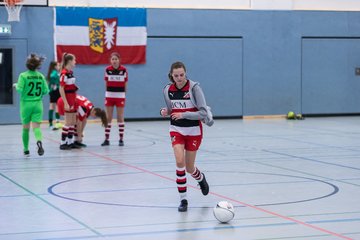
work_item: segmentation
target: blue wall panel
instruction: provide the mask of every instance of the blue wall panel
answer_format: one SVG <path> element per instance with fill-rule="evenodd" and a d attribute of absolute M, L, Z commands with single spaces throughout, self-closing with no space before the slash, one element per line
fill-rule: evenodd
<path fill-rule="evenodd" d="M 46 75 L 49 62 L 54 58 L 54 50 L 53 31 L 54 27 L 53 22 L 53 12 L 51 8 L 34 7 L 36 8 L 23 7 L 21 14 L 21 22 L 11 22 L 12 32 L 11 36 L 4 36 L 0 37 L 0 48 L 13 48 L 13 75 L 14 77 L 13 82 L 17 82 L 17 78 L 20 73 L 26 70 L 25 63 L 27 55 L 34 52 L 44 55 L 47 58 L 41 70 Z M 0 124 L 9 123 L 20 123 L 19 110 L 19 97 L 15 90 L 14 92 L 14 104 L 10 105 L 0 105 Z M 7 22 L 7 13 L 4 7 L 0 7 L 0 24 L 11 24 Z M 49 96 L 45 96 L 44 108 L 48 109 Z M 48 117 L 45 111 L 44 118 Z"/>
<path fill-rule="evenodd" d="M 143 65 L 128 65 L 130 79 L 127 106 L 125 112 L 127 118 L 149 118 L 158 117 L 158 110 L 163 104 L 161 91 L 167 80 L 166 74 L 172 61 L 183 60 L 188 67 L 189 77 L 200 82 L 206 93 L 209 104 L 213 107 L 215 116 L 263 115 L 274 114 L 283 114 L 290 111 L 309 113 L 326 113 L 359 112 L 356 104 L 357 98 L 352 95 L 357 89 L 358 78 L 353 77 L 354 67 L 359 65 L 359 54 L 358 40 L 327 42 L 318 42 L 314 40 L 302 43 L 303 37 L 318 37 L 359 38 L 360 12 L 302 11 L 259 11 L 148 9 L 148 34 L 147 63 Z M 22 53 L 15 56 L 14 71 L 16 75 L 25 70 L 24 57 L 31 52 L 43 53 L 48 57 L 41 72 L 46 73 L 49 62 L 54 57 L 53 26 L 53 10 L 49 8 L 24 7 L 22 11 L 20 23 L 12 23 L 13 33 L 11 37 L 0 37 L 0 43 L 5 44 L 17 41 L 24 41 L 23 46 L 15 48 Z M 88 96 L 97 106 L 103 106 L 104 90 L 103 73 L 105 66 L 78 65 L 75 70 L 81 94 Z M 15 123 L 20 121 L 17 112 L 7 112 L 11 106 L 0 106 L 0 123 Z M 0 6 L 0 24 L 7 23 L 7 14 L 4 8 Z M 330 101 L 319 100 L 315 97 L 320 94 Z M 330 100 L 330 96 L 343 100 L 339 101 Z M 346 79 L 347 82 L 339 82 L 335 79 Z M 45 109 L 49 105 L 46 97 Z M 17 101 L 12 108 L 18 108 Z M 329 107 L 329 101 L 335 103 Z M 5 119 L 4 113 L 8 113 Z"/>
<path fill-rule="evenodd" d="M 148 89 L 149 93 L 147 95 L 151 96 L 155 93 L 160 93 L 164 85 L 168 83 L 167 74 L 169 72 L 170 64 L 176 61 L 183 61 L 187 67 L 187 74 L 189 78 L 200 83 L 205 93 L 208 103 L 219 116 L 242 116 L 242 38 L 221 39 L 217 38 L 175 38 L 171 39 L 165 38 L 149 38 L 149 65 L 146 69 L 147 76 L 153 76 L 154 79 L 144 76 L 144 78 L 150 79 L 150 86 Z M 164 106 L 164 101 L 161 94 L 160 99 L 152 97 L 148 103 L 148 110 L 155 104 L 156 108 L 154 109 L 157 113 L 159 104 Z M 136 101 L 136 94 L 133 99 L 128 100 Z M 154 71 L 154 69 L 161 69 L 161 71 Z M 148 113 L 149 115 L 154 113 Z"/>
<path fill-rule="evenodd" d="M 16 61 L 14 57 L 15 56 L 22 59 L 26 59 L 26 54 L 28 50 L 27 47 L 28 43 L 26 39 L 0 39 L 0 48 L 12 49 L 13 55 L 13 77 L 17 78 L 21 71 L 25 66 L 24 61 L 20 62 Z M 8 104 L 4 105 L 0 104 L 0 124 L 7 123 L 12 123 L 20 121 L 19 112 L 19 100 L 18 95 L 15 89 L 13 89 L 13 104 Z"/>
<path fill-rule="evenodd" d="M 127 98 L 126 117 L 131 118 L 150 118 L 159 117 L 159 108 L 165 105 L 162 93 L 162 89 L 169 81 L 167 77 L 171 63 L 178 61 L 183 61 L 187 67 L 188 77 L 191 79 L 200 83 L 207 97 L 208 103 L 216 112 L 218 116 L 242 116 L 242 38 L 221 39 L 217 38 L 148 38 L 147 61 L 146 65 L 128 65 L 129 78 Z M 105 87 L 103 78 L 105 66 L 82 66 L 78 65 L 74 71 L 80 89 L 78 93 L 87 96 L 93 101 L 96 106 L 103 107 Z"/>
<path fill-rule="evenodd" d="M 301 57 L 299 49 L 300 37 L 298 30 L 301 18 L 293 12 L 275 12 L 271 14 L 266 12 L 262 12 L 252 19 L 253 28 L 244 35 L 244 101 L 244 115 L 256 115 L 283 114 L 291 110 L 295 111 L 300 108 L 300 94 L 299 90 L 300 86 L 300 69 Z"/>
<path fill-rule="evenodd" d="M 328 39 L 303 39 L 302 88 L 302 112 L 306 114 L 331 114 L 360 113 L 360 77 L 355 75 L 355 67 L 360 67 L 360 39 L 341 39 L 332 38 Z"/>

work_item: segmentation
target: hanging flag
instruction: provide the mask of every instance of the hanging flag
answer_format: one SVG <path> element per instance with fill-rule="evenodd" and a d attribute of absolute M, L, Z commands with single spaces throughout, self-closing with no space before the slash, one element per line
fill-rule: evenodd
<path fill-rule="evenodd" d="M 144 64 L 146 59 L 146 44 L 147 40 L 146 17 L 146 9 L 140 8 L 104 8 L 56 7 L 55 28 L 55 33 L 56 55 L 59 62 L 64 52 L 75 54 L 77 64 L 108 64 L 111 52 L 120 52 L 122 64 Z"/>

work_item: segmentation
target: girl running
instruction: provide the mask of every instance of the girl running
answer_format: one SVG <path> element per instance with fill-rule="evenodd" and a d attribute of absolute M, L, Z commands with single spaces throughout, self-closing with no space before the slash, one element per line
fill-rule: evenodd
<path fill-rule="evenodd" d="M 49 90 L 50 100 L 48 116 L 50 129 L 54 130 L 58 130 L 60 118 L 56 104 L 60 96 L 59 87 L 60 87 L 59 72 L 60 67 L 58 62 L 54 61 L 52 61 L 49 66 L 48 72 L 47 74 L 47 78 L 49 86 Z M 53 124 L 53 120 L 54 110 L 56 110 L 55 113 L 56 123 L 55 127 Z"/>
<path fill-rule="evenodd" d="M 60 150 L 67 150 L 73 148 L 79 148 L 74 144 L 74 140 L 73 138 L 75 130 L 76 118 L 76 112 L 77 112 L 75 104 L 76 100 L 76 93 L 78 89 L 75 83 L 76 79 L 73 74 L 73 70 L 76 63 L 76 59 L 74 55 L 69 53 L 64 53 L 62 59 L 62 67 L 61 65 L 62 70 L 60 76 L 60 94 L 64 102 L 64 110 L 65 124 L 62 129 L 61 141 Z"/>
<path fill-rule="evenodd" d="M 110 61 L 111 65 L 106 68 L 105 73 L 105 85 L 106 89 L 105 98 L 105 106 L 108 120 L 108 124 L 105 130 L 105 139 L 101 146 L 106 146 L 110 145 L 109 138 L 110 136 L 111 124 L 113 116 L 113 112 L 114 106 L 116 107 L 117 117 L 117 121 L 119 129 L 119 146 L 124 146 L 124 139 L 123 141 L 125 126 L 124 119 L 125 95 L 128 79 L 128 75 L 127 71 L 125 67 L 121 65 L 121 58 L 119 53 L 115 52 L 110 55 Z"/>
<path fill-rule="evenodd" d="M 26 66 L 28 70 L 24 72 L 19 75 L 18 82 L 14 85 L 17 91 L 20 95 L 20 112 L 21 120 L 23 127 L 22 134 L 22 138 L 24 153 L 25 157 L 30 155 L 29 146 L 29 138 L 30 122 L 31 122 L 36 141 L 37 141 L 38 153 L 40 156 L 44 154 L 44 150 L 42 144 L 42 133 L 40 128 L 40 124 L 42 120 L 43 114 L 43 104 L 42 100 L 43 96 L 49 92 L 49 91 L 45 77 L 38 70 L 45 58 L 39 56 L 35 54 L 31 54 L 28 58 L 26 62 Z"/>
<path fill-rule="evenodd" d="M 214 123 L 210 109 L 206 104 L 205 98 L 203 92 L 198 83 L 187 79 L 185 65 L 181 62 L 176 62 L 171 65 L 169 74 L 170 84 L 166 85 L 163 91 L 166 107 L 161 109 L 160 113 L 163 117 L 170 116 L 170 136 L 176 161 L 176 165 L 177 185 L 180 196 L 180 204 L 178 208 L 179 213 L 187 211 L 188 203 L 186 194 L 187 190 L 187 185 L 186 172 L 190 174 L 199 184 L 203 195 L 207 195 L 209 191 L 209 187 L 204 174 L 195 165 L 196 154 L 201 144 L 203 134 L 201 121 L 210 127 Z"/>

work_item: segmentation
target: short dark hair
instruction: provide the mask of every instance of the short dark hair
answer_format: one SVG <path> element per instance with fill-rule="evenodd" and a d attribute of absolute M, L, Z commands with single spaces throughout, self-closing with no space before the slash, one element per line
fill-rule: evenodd
<path fill-rule="evenodd" d="M 45 59 L 43 56 L 40 56 L 34 53 L 31 53 L 28 57 L 26 62 L 26 66 L 29 70 L 34 71 L 40 68 L 41 65 Z"/>

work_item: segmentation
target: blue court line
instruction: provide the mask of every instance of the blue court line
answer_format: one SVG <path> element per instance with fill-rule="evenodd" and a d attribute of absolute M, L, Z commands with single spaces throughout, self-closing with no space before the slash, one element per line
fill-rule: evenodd
<path fill-rule="evenodd" d="M 205 223 L 210 223 L 217 222 L 217 220 L 208 220 L 206 221 L 179 221 L 175 222 L 157 223 L 152 223 L 140 224 L 134 225 L 136 224 L 128 225 L 115 226 L 105 227 L 98 227 L 98 229 L 106 229 L 134 227 L 140 227 L 159 226 L 176 224 L 180 224 Z M 304 217 L 325 216 L 341 215 L 348 214 L 359 214 L 360 212 L 360 211 L 356 212 L 349 212 L 331 213 L 311 214 L 307 214 L 289 215 L 289 217 Z M 275 219 L 277 219 L 277 217 L 273 216 L 267 216 L 265 217 L 249 217 L 235 218 L 231 221 L 240 221 L 247 220 L 245 221 L 252 220 Z"/>
<path fill-rule="evenodd" d="M 286 137 L 276 136 L 276 137 L 272 135 L 264 135 L 260 134 L 248 133 L 255 136 L 262 137 L 268 137 L 276 139 L 280 139 L 293 142 L 297 142 L 309 144 L 317 146 L 332 148 L 334 148 L 351 151 L 354 152 L 360 152 L 360 150 L 356 149 L 343 147 L 326 145 L 326 144 L 317 143 L 304 141 L 297 139 Z M 328 135 L 338 136 L 340 135 L 334 134 L 332 134 L 332 132 L 330 133 L 325 133 Z M 307 127 L 307 129 L 314 130 L 319 130 L 320 129 L 315 129 Z M 308 133 L 306 132 L 302 134 L 315 134 L 313 133 Z M 277 123 L 276 125 L 278 125 Z M 316 131 L 318 132 L 320 131 Z"/>
<path fill-rule="evenodd" d="M 1 176 L 6 179 L 12 183 L 25 191 L 31 195 L 49 206 L 60 212 L 66 216 L 73 220 L 79 224 L 84 227 L 98 236 L 101 236 L 101 234 L 84 223 L 67 213 L 61 209 L 52 204 L 46 200 L 42 198 L 26 188 L 8 177 L 1 173 L 0 172 L 0 176 Z"/>
<path fill-rule="evenodd" d="M 309 161 L 321 163 L 327 165 L 331 165 L 346 168 L 356 170 L 360 170 L 360 168 L 353 167 L 345 165 L 340 164 L 330 163 L 325 161 L 317 160 L 310 158 L 303 157 L 289 154 L 271 150 L 269 150 L 261 148 L 254 147 L 244 146 L 237 144 L 229 143 L 225 143 L 228 145 L 233 145 L 235 146 L 248 148 L 251 150 L 255 150 L 267 153 L 270 153 L 282 156 L 295 158 L 304 160 Z M 278 139 L 278 137 L 273 137 L 274 139 Z M 311 144 L 313 143 L 307 142 L 307 144 Z M 325 146 L 331 148 L 333 148 L 330 146 Z M 280 138 L 280 139 L 284 139 L 284 138 Z M 287 139 L 285 138 L 286 141 Z"/>
<path fill-rule="evenodd" d="M 130 236 L 155 235 L 173 233 L 193 232 L 208 231 L 220 230 L 233 229 L 256 228 L 269 227 L 277 227 L 281 226 L 298 225 L 294 222 L 282 222 L 284 223 L 262 224 L 240 225 L 234 226 L 230 224 L 220 225 L 220 224 L 216 227 L 192 228 L 187 228 L 172 230 L 155 231 L 137 232 L 133 232 L 114 234 L 105 234 L 100 237 L 121 237 Z M 326 223 L 347 222 L 351 222 L 360 221 L 360 217 L 355 219 L 343 219 L 333 220 L 315 221 L 311 221 L 305 222 L 309 224 L 316 223 Z M 101 236 L 78 236 L 76 237 L 54 238 L 41 238 L 41 240 L 63 240 L 78 239 L 97 238 Z M 324 234 L 323 236 L 332 236 L 329 234 Z M 347 233 L 342 233 L 345 234 Z"/>
<path fill-rule="evenodd" d="M 227 198 L 224 196 L 214 193 L 212 193 L 213 195 L 218 196 L 224 197 L 227 199 L 238 202 L 247 206 L 266 213 L 277 216 L 284 219 L 292 221 L 294 223 L 309 227 L 329 234 L 334 236 L 338 236 L 340 238 L 349 239 L 349 238 L 322 228 L 320 227 L 313 226 L 304 222 L 281 215 L 271 211 L 247 204 L 233 199 Z M 122 165 L 125 166 L 137 169 L 139 170 L 168 180 L 173 181 L 171 178 L 157 174 L 148 170 L 144 169 L 143 168 L 131 165 L 125 162 L 118 161 L 105 156 L 103 156 L 93 152 L 86 151 L 84 151 L 89 153 L 92 155 L 97 156 L 106 160 L 110 161 L 117 162 Z"/>
<path fill-rule="evenodd" d="M 173 186 L 169 187 L 165 187 L 149 188 L 143 188 L 123 189 L 104 190 L 84 191 L 77 191 L 57 192 L 57 194 L 62 194 L 66 195 L 77 194 L 98 193 L 121 192 L 134 191 L 155 190 L 173 189 Z M 240 184 L 242 183 L 232 184 L 213 184 L 210 186 L 215 187 L 221 187 L 240 186 L 245 186 L 264 185 L 281 184 L 302 183 L 307 183 L 314 182 L 309 180 L 307 181 L 303 180 L 301 181 L 292 181 L 272 182 L 256 183 Z M 21 197 L 32 196 L 29 194 L 19 194 L 15 195 L 6 195 L 0 196 L 0 198 L 12 198 Z M 48 193 L 43 193 L 41 194 L 36 194 L 39 196 L 43 196 L 52 195 Z"/>
<path fill-rule="evenodd" d="M 40 231 L 21 232 L 7 233 L 0 233 L 0 236 L 6 236 L 23 235 L 31 234 L 44 233 L 54 233 L 61 232 L 78 231 L 85 230 L 84 228 L 78 229 L 72 229 L 56 230 Z"/>
<path fill-rule="evenodd" d="M 119 206 L 136 207 L 162 208 L 172 208 L 175 206 L 159 205 L 152 205 L 154 206 L 137 204 L 117 203 L 93 201 L 84 199 L 73 197 L 54 191 L 57 186 L 62 184 L 80 180 L 92 178 L 113 176 L 115 175 L 120 176 L 127 173 L 113 173 L 111 174 L 104 174 L 100 175 L 83 177 L 79 178 L 71 179 L 59 182 L 53 185 L 48 188 L 48 192 L 51 194 L 61 198 L 73 201 L 88 203 L 94 204 L 109 205 Z M 289 177 L 309 180 L 322 183 L 332 187 L 332 191 L 326 195 L 323 195 L 308 199 L 293 200 L 293 201 L 286 202 L 266 203 L 253 205 L 258 207 L 263 206 L 290 204 L 304 202 L 317 200 L 328 197 L 337 193 L 338 191 L 338 187 L 330 183 L 321 180 L 308 178 L 304 177 L 287 175 L 279 174 L 261 173 L 255 172 L 248 172 L 226 171 L 215 171 L 218 173 L 242 173 L 246 174 L 269 175 L 276 176 Z M 129 189 L 123 191 L 153 190 L 156 189 L 165 189 L 163 188 L 153 188 L 149 189 L 134 189 L 133 190 Z M 155 173 L 170 172 L 168 171 L 157 171 Z M 96 191 L 90 191 L 93 193 L 100 192 L 104 192 L 100 190 Z M 131 172 L 131 174 L 141 173 L 143 172 Z M 114 190 L 109 190 L 105 192 L 115 192 Z M 86 192 L 79 192 L 73 194 L 81 194 Z M 241 204 L 240 206 L 234 206 L 237 207 L 245 207 Z"/>
<path fill-rule="evenodd" d="M 122 189 L 105 190 L 83 191 L 78 191 L 58 192 L 58 194 L 80 194 L 85 193 L 85 194 L 89 193 L 118 192 L 135 191 L 152 190 L 156 190 L 171 189 L 174 187 L 160 187 L 162 188 L 156 187 L 158 188 L 144 188 Z M 245 184 L 241 183 L 231 184 L 215 184 L 211 185 L 214 187 L 219 187 L 240 186 L 244 186 L 265 185 L 282 184 L 303 183 L 309 183 L 314 181 L 306 180 L 300 180 L 298 181 L 287 181 L 269 182 L 265 182 L 249 183 Z M 0 198 L 7 198 L 31 196 L 30 194 L 18 194 L 16 195 L 6 195 L 0 196 Z M 360 180 L 360 178 L 347 178 L 349 179 L 344 178 L 346 179 L 341 179 L 333 180 L 331 181 L 350 180 Z M 137 174 L 141 174 L 141 172 L 125 172 L 123 173 L 118 173 L 119 175 L 124 174 L 129 174 L 133 173 Z M 47 193 L 43 193 L 41 194 L 36 194 L 39 196 L 44 196 L 51 195 Z M 159 172 L 170 172 L 168 171 L 156 171 Z"/>
<path fill-rule="evenodd" d="M 347 151 L 359 153 L 360 151 L 357 149 L 350 148 L 346 147 L 334 146 L 318 143 L 303 141 L 296 139 L 285 137 L 276 137 L 272 136 L 272 138 L 295 142 L 308 144 L 317 146 L 321 147 L 325 147 L 333 149 L 334 148 L 343 150 L 347 150 Z M 335 136 L 337 136 L 336 134 Z"/>
<path fill-rule="evenodd" d="M 0 171 L 15 172 L 21 172 L 32 171 L 32 173 L 34 169 L 36 171 L 49 170 L 59 170 L 70 169 L 70 170 L 74 169 L 83 168 L 90 169 L 96 167 L 94 168 L 99 169 L 99 167 L 105 168 L 105 167 L 107 168 L 115 166 L 116 165 L 104 164 L 98 164 L 94 165 L 83 165 L 71 166 L 67 166 L 41 167 L 25 167 L 25 168 L 22 166 L 18 168 L 12 167 L 14 168 L 0 168 Z"/>
<path fill-rule="evenodd" d="M 327 165 L 331 165 L 346 168 L 354 170 L 360 170 L 360 168 L 353 167 L 340 164 L 331 163 L 323 161 L 313 159 L 304 157 L 297 156 L 289 154 L 283 153 L 278 152 L 269 150 L 262 149 L 260 150 L 268 153 L 272 153 L 275 154 L 289 157 L 296 158 L 303 160 L 315 162 L 321 163 Z"/>
<path fill-rule="evenodd" d="M 323 176 L 320 176 L 315 174 L 311 174 L 307 172 L 296 170 L 289 168 L 279 166 L 265 163 L 264 162 L 260 162 L 251 160 L 244 160 L 253 163 L 255 163 L 261 165 L 268 166 L 284 170 L 300 173 L 306 175 L 308 175 L 314 177 L 326 179 L 328 181 L 332 181 L 339 182 L 355 186 L 360 187 L 360 184 L 357 184 L 344 181 L 335 179 L 328 178 Z"/>

